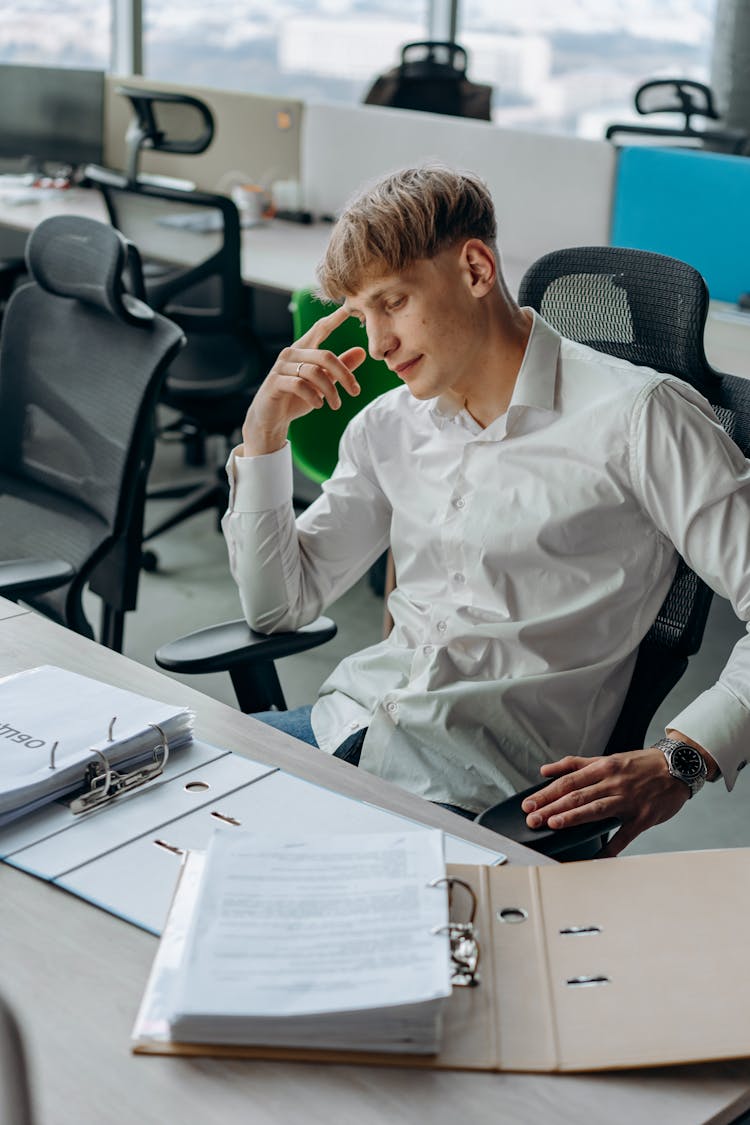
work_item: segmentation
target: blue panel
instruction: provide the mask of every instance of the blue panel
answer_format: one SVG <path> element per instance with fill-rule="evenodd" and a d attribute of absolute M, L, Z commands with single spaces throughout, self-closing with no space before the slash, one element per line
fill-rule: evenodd
<path fill-rule="evenodd" d="M 633 147 L 621 149 L 616 183 L 612 238 L 613 245 L 651 250 L 685 260 L 699 270 L 706 280 L 712 298 L 732 302 L 742 293 L 750 290 L 750 158 L 695 151 Z"/>

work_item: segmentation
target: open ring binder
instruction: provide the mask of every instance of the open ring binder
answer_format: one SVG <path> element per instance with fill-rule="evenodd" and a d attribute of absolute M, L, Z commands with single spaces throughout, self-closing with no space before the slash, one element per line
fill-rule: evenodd
<path fill-rule="evenodd" d="M 129 771 L 119 771 L 114 769 L 103 752 L 93 746 L 90 751 L 98 756 L 100 762 L 94 762 L 87 768 L 84 778 L 84 784 L 89 788 L 71 801 L 69 807 L 72 814 L 79 814 L 107 803 L 123 793 L 131 791 L 153 780 L 162 774 L 169 758 L 169 745 L 167 736 L 159 724 L 147 724 L 159 733 L 162 742 L 153 750 L 153 760 L 135 767 Z M 109 728 L 109 741 L 112 739 L 113 718 Z"/>
<path fill-rule="evenodd" d="M 456 877 L 447 876 L 433 879 L 428 885 L 432 887 L 447 885 L 451 915 L 454 909 L 453 892 L 455 887 L 460 887 L 468 893 L 471 905 L 468 921 L 460 922 L 452 919 L 447 925 L 434 928 L 433 933 L 444 933 L 448 935 L 451 964 L 451 982 L 454 987 L 472 987 L 480 983 L 477 974 L 481 950 L 474 923 L 477 906 L 477 899 L 473 888 L 464 880 Z"/>

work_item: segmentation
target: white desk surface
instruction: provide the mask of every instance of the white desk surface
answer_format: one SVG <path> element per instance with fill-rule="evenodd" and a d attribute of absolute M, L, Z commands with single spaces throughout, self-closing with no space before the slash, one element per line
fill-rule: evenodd
<path fill-rule="evenodd" d="M 725 1125 L 750 1105 L 750 1062 L 590 1076 L 493 1075 L 285 1063 L 133 1057 L 129 1052 L 129 1035 L 156 946 L 155 938 L 48 884 L 0 864 L 0 989 L 19 1014 L 28 1049 L 39 1125 L 133 1125 L 158 1125 L 178 1121 L 184 1124 L 312 1125 L 356 1121 L 362 1125 L 451 1125 L 468 1119 L 477 1125 L 579 1125 L 583 1121 L 621 1125 L 656 1122 L 662 1125 Z M 174 681 L 0 600 L 0 675 L 43 662 L 53 662 L 167 699 L 186 702 L 197 709 L 197 733 L 217 744 L 264 759 L 289 771 L 453 831 L 481 844 L 498 847 L 498 837 L 340 762 L 299 748 L 298 743 Z M 535 862 L 540 858 L 506 840 L 499 844 L 515 862 Z"/>
<path fill-rule="evenodd" d="M 330 223 L 299 224 L 273 221 L 242 231 L 242 279 L 248 284 L 288 293 L 314 283 L 316 267 L 323 255 L 331 230 Z M 750 313 L 743 313 L 725 302 L 711 302 L 705 335 L 706 352 L 710 362 L 717 370 L 750 377 Z M 46 193 L 35 202 L 11 205 L 0 188 L 0 225 L 22 230 L 30 230 L 44 218 L 61 213 L 81 214 L 106 220 L 102 199 L 97 192 L 75 189 Z M 517 293 L 519 282 L 530 261 L 505 257 L 503 266 L 511 291 Z M 180 262 L 179 239 L 201 239 L 207 236 L 172 231 L 168 234 L 174 261 Z"/>
<path fill-rule="evenodd" d="M 270 221 L 242 232 L 242 276 L 247 284 L 288 292 L 311 285 L 315 279 L 315 269 L 324 252 L 331 230 L 330 223 L 301 224 L 277 221 Z M 0 188 L 0 225 L 23 231 L 30 230 L 45 218 L 60 214 L 74 214 L 108 221 L 102 197 L 97 191 L 77 188 L 41 193 L 34 202 L 8 203 L 8 194 Z M 190 256 L 180 254 L 180 241 L 192 241 L 203 245 L 212 236 L 165 228 L 163 234 L 169 245 L 171 258 L 178 263 L 190 261 Z"/>

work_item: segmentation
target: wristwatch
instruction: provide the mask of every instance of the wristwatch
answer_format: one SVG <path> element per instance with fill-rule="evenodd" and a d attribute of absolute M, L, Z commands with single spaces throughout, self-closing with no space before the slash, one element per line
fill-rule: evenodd
<path fill-rule="evenodd" d="M 705 760 L 698 750 L 687 743 L 667 737 L 664 737 L 655 743 L 655 748 L 661 749 L 665 756 L 670 774 L 674 777 L 682 781 L 688 786 L 691 798 L 701 790 L 707 778 L 707 768 Z"/>

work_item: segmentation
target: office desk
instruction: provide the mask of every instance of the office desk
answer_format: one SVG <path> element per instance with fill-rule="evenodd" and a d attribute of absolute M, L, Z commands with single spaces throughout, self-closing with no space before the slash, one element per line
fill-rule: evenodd
<path fill-rule="evenodd" d="M 728 1123 L 750 1104 L 750 1063 L 743 1062 L 616 1075 L 579 1076 L 497 1075 L 282 1063 L 132 1057 L 128 1037 L 156 946 L 155 938 L 45 883 L 0 864 L 0 989 L 18 1013 L 27 1040 L 39 1125 L 159 1125 L 179 1121 L 185 1125 L 240 1125 L 301 1125 L 357 1122 L 361 1125 L 451 1125 L 466 1119 L 477 1125 L 577 1125 L 581 1123 L 687 1125 Z M 285 735 L 250 720 L 222 704 L 0 599 L 0 675 L 49 661 L 196 708 L 198 734 L 222 746 L 263 759 L 300 775 L 496 848 L 498 837 L 333 759 L 303 749 Z M 540 858 L 509 841 L 500 843 L 514 862 L 537 862 Z"/>
<path fill-rule="evenodd" d="M 316 266 L 323 256 L 331 231 L 330 223 L 316 223 L 308 225 L 272 221 L 243 231 L 241 269 L 245 284 L 286 294 L 314 283 Z M 744 313 L 723 302 L 711 302 L 705 334 L 705 343 L 708 360 L 719 370 L 750 377 L 750 313 Z M 12 205 L 5 201 L 0 189 L 0 225 L 19 231 L 29 231 L 44 218 L 61 213 L 80 214 L 107 221 L 102 199 L 96 191 L 70 189 L 47 194 L 36 202 Z M 192 259 L 184 248 L 193 239 L 205 254 L 207 235 L 164 228 L 162 251 L 171 261 L 188 264 Z M 530 261 L 503 256 L 503 269 L 511 291 L 517 293 L 520 281 Z"/>
<path fill-rule="evenodd" d="M 287 293 L 312 284 L 315 278 L 315 268 L 324 253 L 331 230 L 331 223 L 300 224 L 270 220 L 256 227 L 243 230 L 241 267 L 243 279 L 247 284 Z M 78 188 L 42 192 L 34 202 L 11 204 L 0 186 L 0 226 L 15 232 L 28 232 L 44 219 L 59 214 L 80 215 L 108 222 L 105 206 L 98 191 Z M 148 235 L 144 243 L 155 256 L 162 256 L 178 264 L 191 264 L 196 257 L 204 256 L 210 251 L 212 235 L 164 227 L 149 222 Z M 191 253 L 191 246 L 196 248 L 197 253 Z"/>

